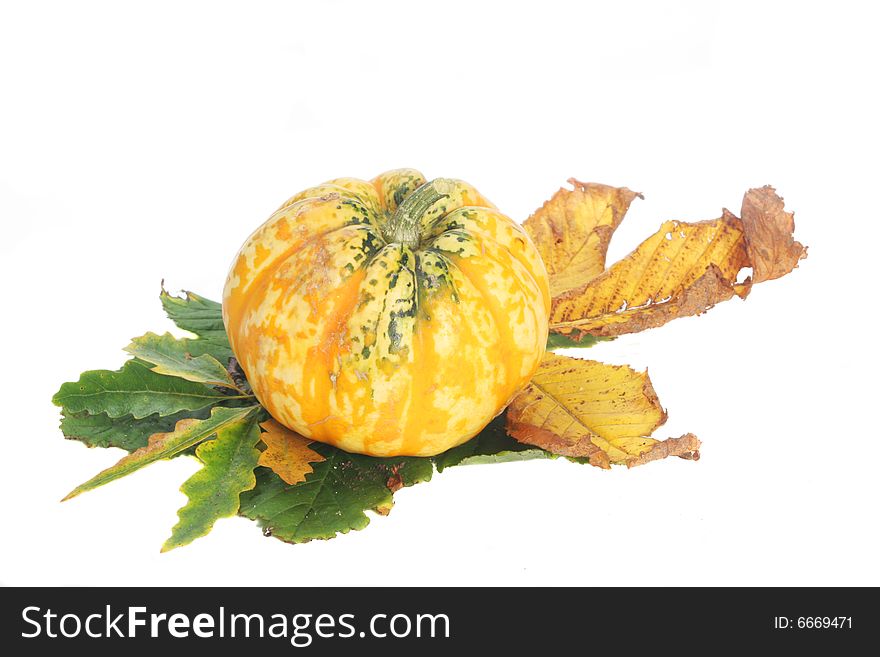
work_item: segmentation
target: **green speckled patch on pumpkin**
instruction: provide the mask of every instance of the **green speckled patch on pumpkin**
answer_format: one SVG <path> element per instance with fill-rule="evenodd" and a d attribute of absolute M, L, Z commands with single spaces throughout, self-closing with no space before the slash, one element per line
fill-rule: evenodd
<path fill-rule="evenodd" d="M 366 265 L 365 284 L 361 289 L 357 306 L 349 321 L 350 339 L 362 345 L 361 350 L 353 354 L 356 360 L 371 358 L 387 359 L 393 362 L 408 360 L 413 336 L 416 330 L 418 303 L 415 271 L 416 257 L 410 248 L 400 245 L 387 245 Z"/>
<path fill-rule="evenodd" d="M 453 255 L 464 258 L 480 255 L 482 252 L 480 241 L 467 232 L 462 230 L 449 230 L 444 232 L 432 240 L 430 244 L 430 248 L 441 253 Z"/>
<path fill-rule="evenodd" d="M 451 293 L 453 300 L 458 301 L 458 297 L 447 261 L 439 253 L 429 250 L 416 253 L 416 278 L 418 285 L 419 303 L 421 307 L 427 306 L 427 300 L 438 294 Z M 423 318 L 430 320 L 427 316 Z"/>
<path fill-rule="evenodd" d="M 398 169 L 383 173 L 377 179 L 378 194 L 384 205 L 388 218 L 392 215 L 407 196 L 426 182 L 425 177 L 418 171 L 414 169 Z"/>

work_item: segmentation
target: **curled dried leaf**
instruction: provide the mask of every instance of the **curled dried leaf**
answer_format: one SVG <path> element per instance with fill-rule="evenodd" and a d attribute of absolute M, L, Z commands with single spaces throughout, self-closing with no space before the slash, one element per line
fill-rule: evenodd
<path fill-rule="evenodd" d="M 642 195 L 625 188 L 619 188 L 593 183 L 582 183 L 571 177 L 568 181 L 575 189 L 562 188 L 522 224 L 538 248 L 550 277 L 550 290 L 552 296 L 582 285 L 604 271 L 606 255 L 610 239 L 614 231 L 619 225 L 633 200 Z"/>
<path fill-rule="evenodd" d="M 314 472 L 311 463 L 323 462 L 326 458 L 310 448 L 312 441 L 278 423 L 274 419 L 259 424 L 263 431 L 261 438 L 267 447 L 259 457 L 258 464 L 271 469 L 285 482 L 292 485 L 304 481 L 307 474 Z"/>
<path fill-rule="evenodd" d="M 794 226 L 794 213 L 785 212 L 783 199 L 777 195 L 774 188 L 770 186 L 749 190 L 744 196 L 741 213 L 747 248 L 753 271 L 752 280 L 756 283 L 781 277 L 796 268 L 799 261 L 807 256 L 807 248 L 793 238 Z"/>
<path fill-rule="evenodd" d="M 735 295 L 745 299 L 753 283 L 779 277 L 791 271 L 806 254 L 806 249 L 792 238 L 793 214 L 784 212 L 782 201 L 770 187 L 750 190 L 744 197 L 742 220 L 726 210 L 720 219 L 693 223 L 669 221 L 626 257 L 586 284 L 556 296 L 553 300 L 551 315 L 551 331 L 576 339 L 583 335 L 616 336 L 659 326 L 677 317 L 696 315 Z M 739 272 L 748 267 L 753 268 L 753 277 L 738 283 Z"/>
<path fill-rule="evenodd" d="M 682 455 L 696 450 L 696 438 L 662 442 L 650 437 L 651 433 L 665 422 L 666 416 L 646 372 L 638 372 L 626 366 L 615 366 L 548 353 L 527 388 L 515 398 L 507 410 L 508 433 L 518 441 L 537 446 L 556 454 L 572 457 L 587 457 L 592 465 L 607 468 L 612 464 L 636 465 L 670 455 Z"/>
<path fill-rule="evenodd" d="M 677 438 L 670 438 L 656 443 L 652 448 L 638 456 L 626 461 L 627 467 L 633 467 L 674 455 L 686 460 L 699 460 L 700 456 L 699 448 L 701 443 L 694 434 L 689 433 Z"/>

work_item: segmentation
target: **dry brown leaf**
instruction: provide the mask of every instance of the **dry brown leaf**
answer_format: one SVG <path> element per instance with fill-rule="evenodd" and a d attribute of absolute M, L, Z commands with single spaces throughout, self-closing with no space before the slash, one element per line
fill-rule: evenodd
<path fill-rule="evenodd" d="M 518 441 L 535 445 L 556 454 L 573 457 L 588 457 L 591 464 L 605 468 L 613 464 L 635 465 L 672 455 L 693 458 L 700 442 L 690 434 L 681 438 L 660 442 L 649 435 L 666 421 L 666 416 L 646 372 L 638 372 L 626 366 L 615 366 L 548 353 L 529 385 L 513 401 L 507 411 L 508 433 Z"/>
<path fill-rule="evenodd" d="M 688 460 L 699 460 L 700 456 L 699 448 L 701 443 L 694 434 L 689 433 L 677 438 L 669 438 L 654 445 L 651 449 L 637 457 L 626 462 L 627 467 L 632 467 L 644 464 L 655 460 L 659 460 L 671 456 L 676 456 Z"/>
<path fill-rule="evenodd" d="M 720 219 L 693 223 L 668 221 L 632 253 L 586 284 L 554 297 L 551 313 L 551 331 L 578 339 L 584 335 L 614 336 L 659 326 L 674 318 L 700 314 L 719 302 L 737 295 L 745 299 L 753 283 L 779 277 L 791 271 L 806 254 L 806 249 L 792 238 L 793 215 L 783 211 L 783 202 L 769 186 L 748 191 L 744 198 L 742 220 L 725 209 Z M 753 267 L 753 277 L 737 283 L 740 270 Z"/>
<path fill-rule="evenodd" d="M 741 212 L 747 248 L 753 269 L 753 281 L 756 283 L 781 277 L 796 267 L 799 260 L 806 257 L 807 249 L 793 238 L 794 226 L 794 214 L 784 211 L 783 199 L 777 195 L 773 187 L 767 186 L 761 188 L 749 190 L 744 197 Z"/>
<path fill-rule="evenodd" d="M 569 289 L 581 286 L 604 271 L 608 244 L 614 231 L 618 227 L 631 203 L 637 197 L 642 198 L 641 194 L 627 189 L 592 183 L 582 183 L 573 178 L 568 181 L 575 189 L 562 188 L 538 210 L 523 223 L 524 227 L 537 246 L 550 276 L 550 292 L 553 297 Z"/>
<path fill-rule="evenodd" d="M 283 480 L 288 484 L 295 484 L 304 481 L 307 474 L 314 472 L 311 463 L 324 461 L 325 457 L 311 449 L 309 445 L 312 441 L 285 427 L 274 420 L 270 420 L 259 424 L 263 430 L 261 438 L 268 448 L 260 454 L 258 464 L 271 469 Z"/>
<path fill-rule="evenodd" d="M 751 283 L 735 284 L 737 273 L 749 263 L 740 221 L 730 214 L 720 219 L 690 224 L 674 221 L 665 222 L 656 234 L 647 239 L 632 253 L 586 285 L 553 299 L 551 314 L 551 332 L 613 336 L 659 326 L 674 318 L 702 313 L 716 303 L 738 294 L 744 298 L 748 293 Z"/>

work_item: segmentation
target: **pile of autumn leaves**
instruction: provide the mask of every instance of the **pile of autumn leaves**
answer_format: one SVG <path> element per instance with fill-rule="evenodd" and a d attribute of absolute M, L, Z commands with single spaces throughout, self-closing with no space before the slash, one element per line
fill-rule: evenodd
<path fill-rule="evenodd" d="M 575 190 L 562 189 L 523 224 L 539 249 L 550 276 L 551 296 L 550 347 L 577 346 L 580 341 L 617 336 L 659 326 L 675 318 L 698 314 L 735 295 L 745 299 L 754 284 L 788 274 L 806 254 L 806 249 L 793 238 L 794 220 L 771 186 L 749 190 L 744 196 L 740 218 L 725 209 L 719 219 L 693 223 L 667 221 L 629 255 L 606 269 L 605 260 L 609 240 L 638 194 L 627 189 L 571 181 Z M 513 401 L 507 411 L 508 430 L 514 438 L 566 456 L 588 457 L 591 464 L 606 468 L 613 464 L 632 466 L 673 455 L 698 459 L 699 440 L 691 434 L 661 442 L 649 437 L 667 418 L 646 374 L 628 368 L 548 354 L 528 388 Z M 751 267 L 751 276 L 737 283 L 739 273 Z"/>
<path fill-rule="evenodd" d="M 471 441 L 435 457 L 377 458 L 347 453 L 328 445 L 313 443 L 272 420 L 253 395 L 231 352 L 217 303 L 191 293 L 180 299 L 162 291 L 161 300 L 168 317 L 194 337 L 182 338 L 146 333 L 125 348 L 132 358 L 116 371 L 97 370 L 83 373 L 78 381 L 64 384 L 52 400 L 62 408 L 62 433 L 89 446 L 123 448 L 130 454 L 72 491 L 65 500 L 118 479 L 151 463 L 184 454 L 195 456 L 203 466 L 180 487 L 188 498 L 162 550 L 182 546 L 209 532 L 217 519 L 238 514 L 258 522 L 264 533 L 292 543 L 329 537 L 368 525 L 367 509 L 388 514 L 396 489 L 431 479 L 432 473 L 452 466 L 561 456 L 606 468 L 613 464 L 637 465 L 671 455 L 697 459 L 699 442 L 692 434 L 660 441 L 650 436 L 667 418 L 645 372 L 548 353 L 531 383 L 496 420 Z M 552 304 L 549 349 L 592 345 L 596 340 L 656 327 L 676 317 L 698 314 L 733 295 L 745 298 L 753 284 L 789 273 L 807 253 L 792 237 L 795 222 L 771 187 L 747 191 L 739 218 L 725 210 L 719 219 L 694 223 L 668 221 L 626 258 L 605 269 L 608 242 L 637 194 L 627 189 L 570 181 L 575 189 L 561 189 L 523 224 L 544 258 L 550 278 Z M 751 268 L 752 276 L 741 283 L 736 279 L 743 268 Z"/>

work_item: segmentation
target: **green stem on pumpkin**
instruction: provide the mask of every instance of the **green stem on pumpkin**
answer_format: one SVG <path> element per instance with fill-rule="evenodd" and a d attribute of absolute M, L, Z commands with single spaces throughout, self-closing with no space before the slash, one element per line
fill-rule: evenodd
<path fill-rule="evenodd" d="M 455 184 L 454 180 L 439 178 L 422 185 L 405 198 L 383 228 L 383 235 L 388 243 L 400 243 L 415 249 L 419 244 L 421 239 L 421 221 L 424 215 L 439 201 L 449 196 Z"/>

